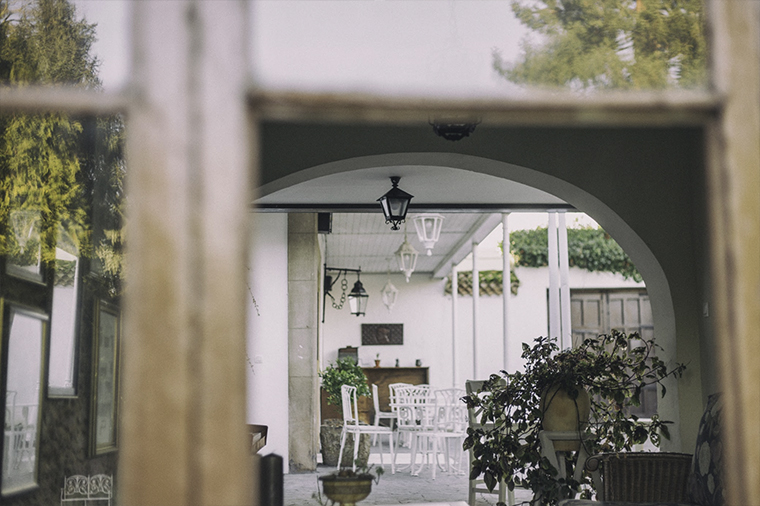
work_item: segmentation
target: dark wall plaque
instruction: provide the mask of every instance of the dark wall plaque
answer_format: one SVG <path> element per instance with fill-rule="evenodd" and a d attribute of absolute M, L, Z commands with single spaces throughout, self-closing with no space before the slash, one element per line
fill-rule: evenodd
<path fill-rule="evenodd" d="M 362 345 L 403 345 L 403 324 L 361 324 L 362 336 Z"/>

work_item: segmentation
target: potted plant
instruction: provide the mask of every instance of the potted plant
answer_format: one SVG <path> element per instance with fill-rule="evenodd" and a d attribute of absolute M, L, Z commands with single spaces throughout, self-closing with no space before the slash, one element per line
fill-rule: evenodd
<path fill-rule="evenodd" d="M 380 367 L 381 360 L 380 359 L 380 355 L 378 352 L 376 355 L 376 359 L 374 360 L 375 364 L 375 367 Z"/>
<path fill-rule="evenodd" d="M 357 397 L 369 396 L 371 392 L 365 375 L 361 367 L 352 358 L 342 358 L 329 365 L 320 374 L 322 382 L 322 387 L 326 393 L 328 404 L 337 406 L 341 408 L 342 403 L 341 388 L 344 384 L 356 387 Z M 340 448 L 340 439 L 343 423 L 342 419 L 323 420 L 320 430 L 320 439 L 323 464 L 331 466 L 337 465 Z M 362 435 L 360 439 L 359 455 L 357 464 L 366 465 L 370 449 L 370 436 Z M 353 461 L 353 436 L 349 434 L 346 441 L 342 461 L 346 465 L 351 465 Z"/>
<path fill-rule="evenodd" d="M 568 478 L 560 478 L 557 470 L 541 453 L 539 435 L 544 426 L 548 409 L 560 396 L 572 403 L 575 427 L 589 454 L 605 451 L 631 450 L 632 446 L 649 440 L 658 447 L 661 437 L 669 438 L 667 423 L 656 415 L 645 422 L 627 413 L 627 408 L 639 405 L 641 391 L 648 384 L 658 384 L 664 397 L 666 390 L 661 381 L 670 376 L 680 377 L 685 367 L 682 363 L 670 367 L 654 353 L 659 347 L 651 340 L 643 340 L 635 333 L 628 335 L 614 330 L 610 334 L 587 339 L 579 347 L 560 351 L 554 339 L 538 337 L 532 347 L 523 342 L 524 371 L 491 376 L 480 391 L 464 398 L 468 406 L 480 412 L 480 422 L 485 427 L 472 430 L 465 441 L 464 448 L 473 450 L 471 480 L 481 475 L 491 491 L 503 478 L 509 488 L 519 487 L 529 489 L 535 494 L 532 503 L 555 504 L 559 500 L 576 494 L 583 485 L 591 485 L 590 478 L 586 476 L 577 481 L 567 472 Z M 583 402 L 588 402 L 590 417 L 583 418 Z M 588 487 L 584 487 L 583 495 L 590 495 Z"/>
<path fill-rule="evenodd" d="M 336 472 L 321 476 L 318 478 L 322 483 L 324 494 L 333 503 L 339 503 L 343 506 L 352 506 L 357 502 L 366 498 L 371 491 L 372 486 L 372 482 L 379 483 L 380 477 L 384 472 L 382 467 L 374 468 L 374 475 L 372 466 L 368 467 L 365 465 L 355 471 L 345 468 L 336 471 Z M 316 499 L 322 504 L 321 497 L 317 496 Z"/>

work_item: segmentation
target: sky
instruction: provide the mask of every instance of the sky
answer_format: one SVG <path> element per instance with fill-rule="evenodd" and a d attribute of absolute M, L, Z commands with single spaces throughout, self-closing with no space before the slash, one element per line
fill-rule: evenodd
<path fill-rule="evenodd" d="M 490 96 L 512 91 L 514 87 L 498 76 L 492 69 L 493 51 L 498 50 L 506 60 L 513 60 L 519 53 L 519 41 L 526 31 L 515 19 L 508 0 L 257 0 L 251 3 L 251 71 L 256 81 L 266 88 L 324 91 L 421 94 L 432 93 L 448 96 Z M 117 89 L 127 84 L 129 80 L 131 3 L 127 0 L 74 0 L 78 13 L 97 25 L 94 49 L 101 61 L 101 78 L 107 91 Z"/>

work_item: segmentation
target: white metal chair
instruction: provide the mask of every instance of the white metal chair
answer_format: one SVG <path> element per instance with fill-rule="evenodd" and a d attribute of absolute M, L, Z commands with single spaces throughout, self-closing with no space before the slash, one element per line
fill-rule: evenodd
<path fill-rule="evenodd" d="M 455 471 L 461 473 L 462 445 L 467 434 L 468 418 L 466 406 L 461 400 L 465 393 L 465 389 L 437 389 L 433 393 L 434 402 L 429 409 L 428 420 L 416 434 L 417 441 L 416 450 L 423 454 L 423 461 L 418 471 L 413 470 L 411 474 L 419 474 L 427 460 L 432 464 L 432 479 L 436 478 L 436 471 L 439 466 L 445 471 Z M 455 456 L 456 468 L 452 467 L 450 448 L 453 443 L 458 450 Z M 444 465 L 440 466 L 438 458 L 439 453 L 443 454 L 444 460 Z"/>
<path fill-rule="evenodd" d="M 380 410 L 378 385 L 372 383 L 372 392 L 374 412 L 374 427 L 380 427 L 380 421 L 384 419 L 389 420 L 391 429 L 393 429 L 395 420 L 397 419 L 397 415 L 394 411 L 388 412 L 384 412 Z M 378 434 L 376 433 L 373 437 L 372 445 L 375 446 L 377 443 L 377 438 Z"/>
<path fill-rule="evenodd" d="M 64 485 L 61 491 L 61 506 L 73 506 L 74 503 L 86 506 L 93 504 L 105 503 L 105 506 L 110 506 L 113 492 L 113 480 L 112 475 L 98 474 L 93 476 L 77 475 L 67 476 L 64 480 Z"/>
<path fill-rule="evenodd" d="M 500 481 L 497 489 L 491 491 L 486 487 L 483 479 L 470 479 L 468 490 L 468 502 L 470 506 L 476 506 L 476 493 L 498 494 L 498 502 L 514 506 L 514 491 L 508 491 L 506 484 L 504 480 Z M 468 426 L 474 429 L 484 427 L 480 423 L 479 418 L 482 410 L 468 409 Z M 467 395 L 479 392 L 484 384 L 483 380 L 467 380 L 465 389 Z M 474 457 L 472 449 L 469 450 L 470 472 L 472 471 L 472 464 Z M 508 503 L 506 500 L 508 494 Z"/>
<path fill-rule="evenodd" d="M 362 434 L 374 435 L 373 434 L 387 435 L 389 439 L 389 445 L 391 456 L 391 464 L 392 474 L 395 474 L 395 459 L 393 439 L 393 432 L 391 428 L 382 426 L 377 427 L 373 425 L 361 425 L 359 421 L 358 410 L 358 405 L 356 395 L 356 387 L 347 385 L 343 385 L 341 389 L 343 421 L 343 427 L 341 435 L 341 443 L 339 456 L 337 466 L 340 469 L 344 449 L 347 436 L 349 433 L 353 434 L 354 446 L 353 470 L 356 471 L 356 463 L 358 456 L 359 442 Z M 383 454 L 381 450 L 380 455 L 381 465 L 383 465 Z"/>
<path fill-rule="evenodd" d="M 411 451 L 411 459 L 409 468 L 413 471 L 417 452 L 417 445 L 416 434 L 420 431 L 429 428 L 432 424 L 432 416 L 433 412 L 431 408 L 433 404 L 430 395 L 430 385 L 409 385 L 396 387 L 395 392 L 393 408 L 397 415 L 397 441 L 396 454 L 402 437 L 406 435 L 409 439 Z"/>

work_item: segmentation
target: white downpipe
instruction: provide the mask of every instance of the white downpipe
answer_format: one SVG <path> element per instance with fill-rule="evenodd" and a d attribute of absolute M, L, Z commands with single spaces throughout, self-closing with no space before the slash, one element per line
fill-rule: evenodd
<path fill-rule="evenodd" d="M 472 342 L 473 352 L 473 378 L 478 379 L 477 356 L 478 346 L 477 348 L 478 334 L 478 318 L 479 296 L 479 272 L 477 262 L 477 255 L 478 243 L 474 241 L 472 243 L 472 281 L 473 303 L 472 314 L 473 330 Z"/>
<path fill-rule="evenodd" d="M 549 274 L 549 338 L 560 338 L 561 334 L 559 283 L 559 270 L 557 230 L 556 212 L 551 210 L 548 214 L 548 252 Z"/>
<path fill-rule="evenodd" d="M 569 269 L 568 246 L 566 220 L 566 212 L 563 210 L 559 212 L 559 226 L 558 230 L 559 254 L 560 288 L 561 335 L 560 342 L 561 349 L 567 349 L 572 347 L 571 308 L 571 303 L 569 283 Z"/>
<path fill-rule="evenodd" d="M 510 238 L 508 223 L 509 213 L 502 213 L 503 242 L 503 286 L 502 290 L 503 308 L 503 369 L 508 371 L 509 357 L 508 345 L 509 341 L 508 323 L 509 317 L 509 300 L 511 292 L 510 254 Z"/>
<path fill-rule="evenodd" d="M 456 265 L 452 265 L 451 273 L 452 299 L 452 321 L 451 319 L 452 327 L 452 388 L 458 388 L 457 367 L 457 356 L 456 352 L 457 344 L 456 336 L 457 332 L 457 310 L 458 288 L 458 273 Z"/>

